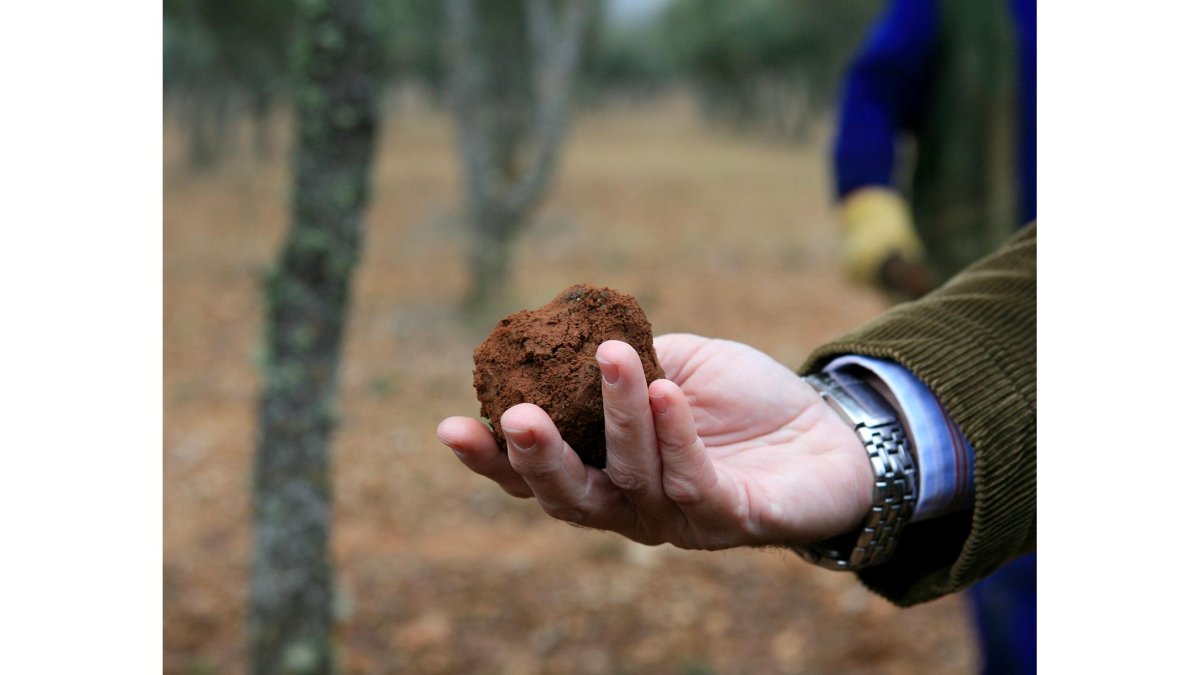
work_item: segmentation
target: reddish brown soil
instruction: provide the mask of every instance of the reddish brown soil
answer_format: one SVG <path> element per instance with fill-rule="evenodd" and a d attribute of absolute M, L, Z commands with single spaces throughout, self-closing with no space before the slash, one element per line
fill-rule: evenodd
<path fill-rule="evenodd" d="M 339 403 L 340 421 L 332 450 L 334 509 L 332 552 L 339 585 L 338 640 L 342 672 L 350 674 L 571 673 L 771 675 L 785 673 L 945 674 L 970 672 L 977 656 L 959 596 L 902 611 L 869 593 L 851 576 L 820 570 L 784 552 L 742 549 L 711 553 L 639 545 L 549 519 L 532 500 L 516 500 L 463 467 L 433 434 L 439 419 L 479 409 L 471 383 L 472 350 L 485 335 L 460 324 L 453 309 L 467 289 L 465 241 L 453 216 L 462 202 L 449 121 L 408 110 L 386 119 L 363 258 L 354 285 Z M 813 347 L 866 321 L 884 307 L 882 298 L 844 281 L 836 271 L 825 156 L 820 148 L 800 149 L 711 135 L 678 108 L 656 108 L 584 117 L 574 128 L 557 189 L 519 244 L 515 292 L 520 306 L 533 307 L 580 280 L 636 295 L 659 332 L 686 331 L 746 342 L 795 367 Z M 211 175 L 191 176 L 181 170 L 182 137 L 168 132 L 164 173 L 164 655 L 167 674 L 245 673 L 244 624 L 251 538 L 249 496 L 259 382 L 260 280 L 284 231 L 288 193 L 284 155 L 263 166 L 247 156 Z"/>
<path fill-rule="evenodd" d="M 654 351 L 652 328 L 636 298 L 613 290 L 580 283 L 565 290 L 536 311 L 522 310 L 502 319 L 475 352 L 474 384 L 481 406 L 481 414 L 489 420 L 498 443 L 507 448 L 499 421 L 504 411 L 520 403 L 532 403 L 547 411 L 563 438 L 585 463 L 603 469 L 606 459 L 601 375 L 594 358 L 599 345 L 607 340 L 621 340 L 633 346 L 641 358 L 647 383 L 665 376 Z"/>

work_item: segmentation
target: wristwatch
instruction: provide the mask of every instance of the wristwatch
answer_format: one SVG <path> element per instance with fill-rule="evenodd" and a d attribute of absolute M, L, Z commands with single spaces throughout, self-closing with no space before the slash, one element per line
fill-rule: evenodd
<path fill-rule="evenodd" d="M 916 504 L 917 487 L 916 468 L 905 431 L 894 409 L 867 383 L 845 370 L 806 376 L 804 380 L 814 387 L 821 396 L 855 431 L 863 443 L 874 473 L 873 501 L 870 513 L 860 529 L 816 544 L 794 549 L 805 559 L 827 569 L 851 571 L 883 563 L 891 557 L 902 529 L 911 520 Z"/>

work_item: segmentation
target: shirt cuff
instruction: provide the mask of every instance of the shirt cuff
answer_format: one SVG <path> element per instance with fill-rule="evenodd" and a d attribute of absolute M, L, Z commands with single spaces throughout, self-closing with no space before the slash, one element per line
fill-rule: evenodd
<path fill-rule="evenodd" d="M 973 502 L 974 450 L 957 425 L 949 416 L 931 391 L 907 369 L 890 361 L 855 355 L 837 357 L 824 368 L 825 372 L 864 369 L 877 390 L 895 407 L 910 441 L 917 468 L 918 495 L 912 523 L 967 509 Z"/>

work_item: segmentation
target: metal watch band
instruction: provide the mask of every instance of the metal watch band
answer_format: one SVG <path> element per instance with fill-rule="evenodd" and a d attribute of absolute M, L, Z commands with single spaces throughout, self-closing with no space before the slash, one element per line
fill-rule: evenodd
<path fill-rule="evenodd" d="M 808 561 L 828 569 L 850 571 L 883 563 L 891 557 L 902 529 L 911 520 L 916 502 L 916 470 L 906 434 L 895 413 L 867 384 L 841 373 L 837 378 L 824 373 L 803 378 L 852 426 L 864 445 L 875 476 L 871 511 L 859 532 L 841 536 L 813 545 L 795 549 Z"/>

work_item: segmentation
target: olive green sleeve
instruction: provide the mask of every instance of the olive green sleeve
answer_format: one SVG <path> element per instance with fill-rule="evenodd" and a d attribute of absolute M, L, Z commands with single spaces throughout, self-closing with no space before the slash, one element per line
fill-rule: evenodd
<path fill-rule="evenodd" d="M 800 372 L 814 373 L 839 354 L 858 354 L 892 360 L 907 368 L 929 387 L 975 448 L 974 510 L 907 526 L 890 562 L 858 572 L 862 582 L 897 605 L 908 606 L 959 591 L 1036 546 L 1036 224 L 1030 224 L 996 252 L 965 269 L 938 290 L 917 301 L 896 306 L 862 328 L 816 349 Z"/>

